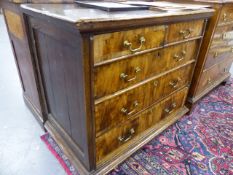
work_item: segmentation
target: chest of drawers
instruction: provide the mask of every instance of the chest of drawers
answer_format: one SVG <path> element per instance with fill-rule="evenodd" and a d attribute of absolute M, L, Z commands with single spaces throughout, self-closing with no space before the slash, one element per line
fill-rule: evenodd
<path fill-rule="evenodd" d="M 224 82 L 231 76 L 229 72 L 233 59 L 233 39 L 232 35 L 233 31 L 233 3 L 230 2 L 226 3 L 222 3 L 216 2 L 218 3 L 210 3 L 216 10 L 214 17 L 210 21 L 209 27 L 207 27 L 207 33 L 204 40 L 205 44 L 202 46 L 203 50 L 199 56 L 199 61 L 198 65 L 199 65 L 195 71 L 194 79 L 188 100 L 188 102 L 191 106 L 198 100 L 205 95 L 215 87 L 219 85 L 220 83 Z"/>
<path fill-rule="evenodd" d="M 28 22 L 29 40 L 32 47 L 33 58 L 37 67 L 40 86 L 39 91 L 42 96 L 45 112 L 48 119 L 45 124 L 46 129 L 50 132 L 68 157 L 82 174 L 104 174 L 121 162 L 163 130 L 185 114 L 188 110 L 184 104 L 187 96 L 200 46 L 208 18 L 213 14 L 213 10 L 205 9 L 189 12 L 170 13 L 146 10 L 141 11 L 117 12 L 112 13 L 70 5 L 59 4 L 55 5 L 29 4 L 21 6 Z"/>

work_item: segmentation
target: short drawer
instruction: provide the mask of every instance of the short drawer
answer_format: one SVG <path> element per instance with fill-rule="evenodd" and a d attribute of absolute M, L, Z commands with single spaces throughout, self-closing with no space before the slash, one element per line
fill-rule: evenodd
<path fill-rule="evenodd" d="M 201 36 L 202 34 L 204 24 L 204 20 L 195 20 L 197 21 L 193 21 L 180 23 L 171 24 L 168 29 L 168 35 L 166 40 L 166 44 L 167 43 L 175 42 L 187 39 L 194 37 Z"/>
<path fill-rule="evenodd" d="M 198 87 L 196 95 L 201 93 L 206 89 L 211 86 L 217 81 L 228 74 L 233 60 L 232 58 L 230 58 L 225 61 L 221 63 L 217 64 L 209 69 L 208 70 L 204 70 L 201 76 Z"/>
<path fill-rule="evenodd" d="M 221 11 L 221 12 L 218 25 L 222 25 L 233 22 L 233 9 L 232 5 L 224 5 Z"/>
<path fill-rule="evenodd" d="M 159 123 L 159 121 L 160 121 L 165 118 L 175 114 L 184 104 L 185 99 L 187 94 L 188 88 L 184 88 L 181 90 L 157 104 L 145 111 L 141 113 L 135 118 L 131 120 L 129 120 L 123 124 L 115 127 L 111 130 L 100 136 L 100 137 L 96 138 L 96 161 L 98 162 L 105 158 L 105 157 L 111 153 L 120 149 L 123 145 L 131 142 L 131 139 L 133 142 L 134 137 Z"/>
<path fill-rule="evenodd" d="M 150 27 L 142 28 L 131 30 L 115 32 L 97 35 L 93 36 L 93 45 L 94 59 L 94 63 L 97 63 L 112 59 L 126 55 L 131 55 L 137 52 L 149 49 L 158 47 L 163 45 L 165 36 L 165 26 L 154 26 Z"/>
<path fill-rule="evenodd" d="M 195 61 L 197 53 L 197 49 L 199 45 L 198 39 L 193 41 L 184 43 L 155 51 L 145 54 L 140 55 L 130 58 L 115 62 L 103 66 L 99 66 L 95 68 L 94 83 L 94 93 L 95 99 L 97 99 L 120 90 L 128 87 L 148 78 L 152 77 L 166 71 L 176 67 L 184 64 L 192 60 Z"/>
<path fill-rule="evenodd" d="M 96 103 L 95 108 L 95 112 L 96 132 L 97 136 L 116 125 L 127 120 L 142 110 L 145 109 L 155 103 L 162 98 L 167 96 L 176 90 L 185 86 L 190 83 L 191 75 L 193 68 L 193 64 L 190 64 L 179 69 L 164 76 L 150 80 L 144 84 L 115 96 L 113 96 L 109 99 Z"/>
<path fill-rule="evenodd" d="M 231 57 L 233 57 L 233 46 L 227 46 L 225 47 L 220 47 L 212 49 L 210 49 L 204 68 L 207 69 L 214 65 L 219 63 Z"/>

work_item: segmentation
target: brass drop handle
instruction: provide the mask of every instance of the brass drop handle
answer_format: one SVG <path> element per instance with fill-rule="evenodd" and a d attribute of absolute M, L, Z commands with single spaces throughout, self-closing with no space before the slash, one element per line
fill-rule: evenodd
<path fill-rule="evenodd" d="M 125 142 L 129 141 L 133 136 L 135 133 L 135 132 L 134 128 L 132 128 L 127 132 L 129 133 L 124 134 L 126 135 L 120 136 L 118 138 L 119 141 L 124 143 Z"/>
<path fill-rule="evenodd" d="M 159 83 L 158 82 L 157 80 L 153 82 L 154 87 L 157 87 Z"/>
<path fill-rule="evenodd" d="M 169 85 L 173 87 L 174 89 L 178 87 L 179 85 L 180 80 L 181 82 L 181 78 L 179 76 L 177 79 L 169 82 Z"/>
<path fill-rule="evenodd" d="M 226 23 L 227 19 L 227 14 L 225 12 L 223 15 L 223 21 L 225 21 Z"/>
<path fill-rule="evenodd" d="M 218 57 L 219 53 L 218 55 L 218 52 L 215 52 L 214 54 L 214 58 Z"/>
<path fill-rule="evenodd" d="M 169 114 L 171 114 L 174 110 L 176 108 L 177 104 L 175 103 L 176 102 L 172 103 L 169 107 L 164 109 L 165 112 Z"/>
<path fill-rule="evenodd" d="M 186 39 L 190 37 L 192 32 L 193 32 L 193 30 L 189 28 L 189 29 L 184 30 L 180 30 L 179 34 L 180 33 L 182 36 L 183 34 L 183 38 Z"/>
<path fill-rule="evenodd" d="M 133 49 L 132 43 L 127 40 L 125 40 L 123 44 L 125 45 L 123 46 L 127 48 L 132 52 L 136 52 L 141 50 L 143 46 L 143 45 L 146 41 L 146 40 L 142 35 L 139 39 L 140 46 L 137 48 Z"/>
<path fill-rule="evenodd" d="M 127 108 L 123 107 L 121 110 L 121 112 L 126 115 L 129 116 L 136 112 L 137 109 L 135 108 L 137 108 L 139 104 L 138 101 L 134 101 L 133 104 L 133 108 L 130 112 Z"/>
<path fill-rule="evenodd" d="M 125 73 L 121 73 L 120 76 L 121 79 L 127 82 L 130 82 L 136 80 L 137 76 L 138 75 L 136 75 L 131 78 L 129 78 L 130 76 Z M 135 74 L 139 73 L 141 70 L 141 68 L 140 67 L 136 67 L 135 70 Z"/>
<path fill-rule="evenodd" d="M 212 84 L 212 82 L 211 78 L 208 78 L 207 82 L 208 84 Z"/>
<path fill-rule="evenodd" d="M 174 56 L 174 60 L 175 58 L 177 62 L 181 61 L 185 58 L 186 52 L 184 49 L 179 56 L 179 54 L 175 54 Z"/>

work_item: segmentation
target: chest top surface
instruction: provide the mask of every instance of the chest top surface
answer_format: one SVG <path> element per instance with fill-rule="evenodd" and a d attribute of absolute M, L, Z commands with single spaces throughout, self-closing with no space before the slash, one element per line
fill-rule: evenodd
<path fill-rule="evenodd" d="M 92 23 L 93 26 L 98 23 L 115 22 L 121 22 L 133 21 L 138 20 L 142 20 L 159 19 L 166 18 L 183 16 L 184 18 L 189 15 L 193 15 L 193 16 L 202 14 L 209 18 L 215 10 L 209 9 L 201 9 L 190 11 L 170 11 L 148 10 L 139 10 L 131 11 L 109 12 L 96 9 L 88 8 L 84 8 L 79 6 L 75 4 L 22 4 L 21 6 L 25 11 L 29 11 L 55 18 L 72 23 L 74 23 L 78 26 L 86 25 L 84 24 L 88 23 Z"/>

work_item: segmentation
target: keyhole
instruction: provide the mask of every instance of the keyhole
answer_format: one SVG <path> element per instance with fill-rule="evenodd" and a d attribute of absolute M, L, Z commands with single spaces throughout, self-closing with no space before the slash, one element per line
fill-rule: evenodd
<path fill-rule="evenodd" d="M 161 57 L 161 53 L 160 52 L 156 52 L 155 56 L 157 57 L 155 58 L 160 58 Z"/>

